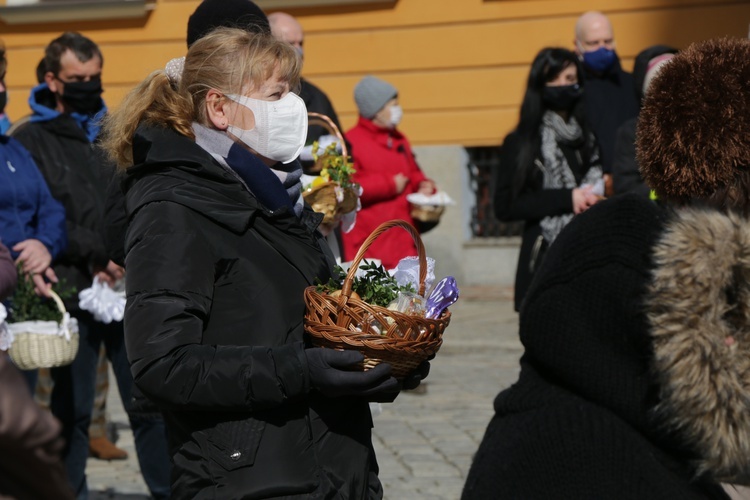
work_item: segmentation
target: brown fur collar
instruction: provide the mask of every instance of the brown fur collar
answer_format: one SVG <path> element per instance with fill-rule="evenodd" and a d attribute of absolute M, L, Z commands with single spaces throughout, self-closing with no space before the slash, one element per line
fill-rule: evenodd
<path fill-rule="evenodd" d="M 709 210 L 684 209 L 669 223 L 654 252 L 655 267 L 646 302 L 654 349 L 654 367 L 660 390 L 660 402 L 657 408 L 658 415 L 698 453 L 697 474 L 707 473 L 719 481 L 750 484 L 750 219 Z"/>

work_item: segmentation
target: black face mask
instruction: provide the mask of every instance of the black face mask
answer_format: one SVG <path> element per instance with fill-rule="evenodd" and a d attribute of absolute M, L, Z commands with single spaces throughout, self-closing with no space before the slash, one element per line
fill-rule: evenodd
<path fill-rule="evenodd" d="M 578 83 L 573 85 L 557 86 L 546 86 L 543 91 L 542 98 L 546 107 L 554 111 L 570 111 L 583 94 L 583 90 Z"/>
<path fill-rule="evenodd" d="M 4 110 L 7 104 L 7 91 L 3 90 L 4 91 L 0 91 L 0 114 L 4 113 Z"/>
<path fill-rule="evenodd" d="M 75 111 L 84 114 L 93 114 L 102 108 L 102 104 L 101 95 L 103 91 L 100 78 L 86 82 L 63 82 L 64 88 L 62 95 L 62 100 Z"/>

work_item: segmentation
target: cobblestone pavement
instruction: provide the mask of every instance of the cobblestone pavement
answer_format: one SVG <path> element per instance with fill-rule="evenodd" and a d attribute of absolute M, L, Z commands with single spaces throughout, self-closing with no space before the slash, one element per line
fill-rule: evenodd
<path fill-rule="evenodd" d="M 472 458 L 492 414 L 492 402 L 495 395 L 514 381 L 518 372 L 518 362 L 522 349 L 517 337 L 517 316 L 513 310 L 511 290 L 491 287 L 472 287 L 462 291 L 462 297 L 452 308 L 452 321 L 444 336 L 444 344 L 432 364 L 425 392 L 402 393 L 394 403 L 381 405 L 382 412 L 374 417 L 374 443 L 387 499 L 439 499 L 458 500 Z M 108 462 L 89 458 L 87 473 L 92 500 L 109 498 L 139 500 L 148 498 L 147 489 L 140 475 L 131 433 L 113 384 L 107 405 L 112 420 L 119 429 L 118 445 L 129 452 L 128 460 Z"/>

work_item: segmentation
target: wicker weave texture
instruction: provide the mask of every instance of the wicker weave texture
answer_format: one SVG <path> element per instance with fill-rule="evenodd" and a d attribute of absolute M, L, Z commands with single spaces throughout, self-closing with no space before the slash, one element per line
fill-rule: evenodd
<path fill-rule="evenodd" d="M 442 335 L 450 321 L 450 311 L 445 311 L 438 320 L 400 313 L 380 306 L 372 305 L 351 296 L 354 276 L 366 250 L 378 236 L 389 229 L 399 227 L 409 231 L 417 247 L 420 267 L 419 294 L 424 296 L 427 267 L 424 246 L 415 228 L 404 221 L 394 220 L 382 224 L 366 239 L 352 263 L 343 285 L 341 294 L 337 296 L 318 292 L 316 287 L 308 287 L 304 294 L 307 310 L 305 320 L 305 330 L 314 345 L 322 347 L 359 350 L 366 357 L 362 368 L 369 369 L 382 362 L 391 363 L 395 378 L 402 378 L 411 372 L 421 363 L 437 353 L 442 343 Z M 380 329 L 380 335 L 371 328 L 374 324 Z"/>
<path fill-rule="evenodd" d="M 70 331 L 70 341 L 63 336 L 36 333 L 30 332 L 18 332 L 14 334 L 14 341 L 7 352 L 17 367 L 24 370 L 28 370 L 40 368 L 49 368 L 68 365 L 73 361 L 77 353 L 79 345 L 79 335 L 77 331 Z M 62 301 L 56 293 L 51 291 L 52 297 L 62 313 L 66 312 Z"/>

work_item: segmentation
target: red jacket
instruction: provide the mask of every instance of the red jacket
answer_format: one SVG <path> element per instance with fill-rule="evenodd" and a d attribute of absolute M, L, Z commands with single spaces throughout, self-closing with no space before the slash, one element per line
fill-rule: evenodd
<path fill-rule="evenodd" d="M 357 171 L 353 178 L 364 188 L 361 199 L 362 209 L 358 212 L 355 226 L 351 232 L 342 235 L 345 261 L 352 260 L 364 241 L 379 224 L 394 219 L 402 219 L 414 225 L 406 195 L 418 191 L 420 182 L 427 179 L 415 161 L 410 145 L 405 136 L 398 131 L 379 127 L 370 120 L 360 117 L 357 125 L 346 133 L 346 138 L 351 144 L 354 167 Z M 380 259 L 387 270 L 394 268 L 402 257 L 417 255 L 416 247 L 410 235 L 401 229 L 395 228 L 380 236 L 369 248 L 365 256 Z M 410 178 L 403 192 L 398 195 L 393 177 L 400 172 Z"/>

